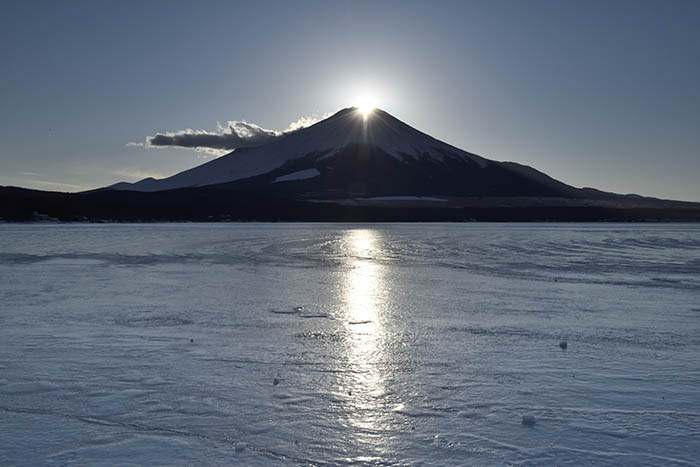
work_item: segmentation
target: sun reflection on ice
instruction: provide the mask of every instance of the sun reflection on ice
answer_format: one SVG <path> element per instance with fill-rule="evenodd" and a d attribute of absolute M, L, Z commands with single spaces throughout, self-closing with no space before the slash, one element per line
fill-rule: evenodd
<path fill-rule="evenodd" d="M 355 230 L 347 232 L 346 243 L 346 253 L 349 259 L 349 267 L 345 281 L 345 299 L 346 309 L 345 324 L 348 335 L 347 355 L 348 369 L 343 385 L 351 397 L 348 415 L 349 422 L 358 429 L 354 432 L 361 442 L 376 446 L 377 437 L 385 427 L 382 421 L 382 397 L 386 391 L 382 365 L 386 360 L 383 349 L 384 329 L 384 312 L 386 304 L 386 289 L 384 277 L 384 268 L 375 258 L 380 251 L 376 232 L 369 230 Z"/>
<path fill-rule="evenodd" d="M 355 340 L 361 341 L 364 346 L 375 346 L 380 324 L 379 308 L 383 305 L 383 280 L 381 267 L 375 262 L 374 255 L 376 249 L 374 232 L 370 230 L 355 230 L 350 232 L 347 241 L 351 268 L 346 278 L 345 284 L 346 288 L 345 299 L 348 308 L 347 313 L 347 318 L 349 329 Z"/>

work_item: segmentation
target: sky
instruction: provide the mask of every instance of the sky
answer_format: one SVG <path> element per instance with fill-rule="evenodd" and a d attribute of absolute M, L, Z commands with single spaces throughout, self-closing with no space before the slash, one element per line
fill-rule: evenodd
<path fill-rule="evenodd" d="M 499 161 L 513 161 L 531 166 L 570 185 L 666 198 L 700 201 L 700 6 L 699 0 L 621 1 L 383 1 L 183 2 L 77 1 L 1 2 L 0 9 L 0 184 L 61 191 L 78 191 L 151 176 L 165 177 L 205 162 L 223 151 L 149 146 L 147 137 L 190 129 L 208 134 L 225 133 L 246 121 L 253 128 L 282 131 L 367 100 L 410 125 L 454 146 Z"/>

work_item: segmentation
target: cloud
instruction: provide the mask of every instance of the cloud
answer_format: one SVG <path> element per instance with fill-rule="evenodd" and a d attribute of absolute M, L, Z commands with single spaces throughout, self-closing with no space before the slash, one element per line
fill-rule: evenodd
<path fill-rule="evenodd" d="M 242 121 L 230 121 L 227 128 L 219 127 L 217 132 L 187 129 L 182 131 L 162 133 L 147 137 L 145 147 L 151 147 L 174 146 L 199 150 L 212 153 L 227 152 L 240 148 L 253 147 L 269 143 L 277 139 L 285 133 L 266 129 L 257 125 Z"/>
<path fill-rule="evenodd" d="M 243 121 L 228 121 L 226 126 L 217 123 L 217 131 L 213 131 L 187 129 L 175 132 L 165 132 L 146 137 L 146 142 L 129 142 L 126 146 L 135 147 L 157 148 L 168 147 L 177 147 L 191 149 L 219 156 L 241 148 L 254 147 L 267 144 L 296 131 L 314 124 L 321 119 L 315 117 L 302 117 L 290 124 L 287 129 L 281 131 L 266 129 L 256 124 Z M 327 118 L 328 114 L 321 118 Z"/>
<path fill-rule="evenodd" d="M 85 186 L 66 183 L 54 182 L 45 180 L 35 179 L 24 179 L 23 185 L 30 188 L 48 190 L 52 190 L 66 192 L 84 191 L 90 188 Z"/>

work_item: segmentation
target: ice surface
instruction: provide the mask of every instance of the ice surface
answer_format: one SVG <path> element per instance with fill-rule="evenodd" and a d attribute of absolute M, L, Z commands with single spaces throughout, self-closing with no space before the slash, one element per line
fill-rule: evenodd
<path fill-rule="evenodd" d="M 474 224 L 260 224 L 2 225 L 0 234 L 0 466 L 203 465 L 530 465 L 689 466 L 700 460 L 700 363 L 700 225 Z M 522 415 L 535 415 L 537 425 L 523 428 Z M 565 353 L 557 345 L 564 337 L 571 344 Z"/>

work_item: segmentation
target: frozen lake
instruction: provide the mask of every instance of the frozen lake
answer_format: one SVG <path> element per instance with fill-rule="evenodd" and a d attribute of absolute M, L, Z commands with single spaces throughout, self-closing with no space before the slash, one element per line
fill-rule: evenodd
<path fill-rule="evenodd" d="M 0 465 L 110 466 L 115 465 L 336 465 L 340 464 L 520 466 L 535 465 L 700 465 L 700 224 L 272 224 L 0 225 Z M 537 418 L 533 427 L 521 423 L 526 414 Z"/>

